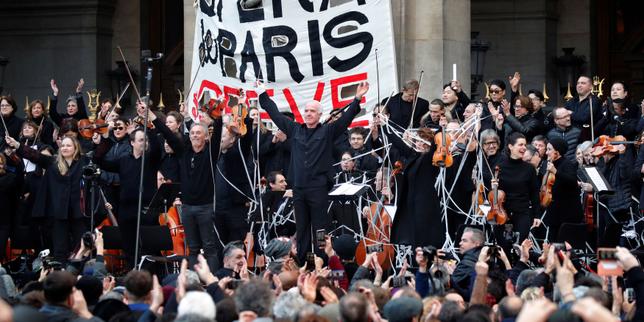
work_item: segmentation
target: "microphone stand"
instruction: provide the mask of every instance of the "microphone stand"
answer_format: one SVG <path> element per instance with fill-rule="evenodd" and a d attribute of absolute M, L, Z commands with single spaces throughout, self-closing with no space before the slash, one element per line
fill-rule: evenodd
<path fill-rule="evenodd" d="M 148 116 L 150 105 L 150 95 L 153 72 L 153 64 L 161 60 L 163 57 L 163 53 L 157 53 L 155 57 L 151 57 L 149 49 L 142 51 L 142 62 L 147 65 L 146 82 L 146 95 L 143 97 L 145 106 L 143 131 L 144 135 L 143 151 L 141 157 L 141 164 L 139 186 L 139 190 L 137 212 L 137 221 L 135 247 L 135 266 L 138 261 L 139 252 L 140 232 L 142 206 L 143 188 L 145 164 L 145 158 L 147 150 L 147 140 Z"/>

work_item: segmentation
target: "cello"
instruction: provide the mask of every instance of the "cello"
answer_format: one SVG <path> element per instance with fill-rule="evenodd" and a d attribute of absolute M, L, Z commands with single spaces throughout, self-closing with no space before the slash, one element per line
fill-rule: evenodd
<path fill-rule="evenodd" d="M 370 206 L 368 213 L 367 211 L 366 219 L 369 224 L 367 232 L 363 241 L 358 244 L 355 255 L 357 263 L 362 264 L 366 257 L 367 253 L 374 249 L 377 254 L 377 260 L 384 271 L 390 269 L 391 260 L 394 255 L 394 247 L 390 243 L 390 231 L 392 223 L 391 219 L 384 206 L 385 201 L 385 194 L 382 194 L 378 202 L 373 202 Z M 389 180 L 402 171 L 402 163 L 397 160 L 389 177 L 388 175 Z"/>
<path fill-rule="evenodd" d="M 497 224 L 502 225 L 507 221 L 507 215 L 506 211 L 503 206 L 505 199 L 505 192 L 498 188 L 498 184 L 492 186 L 492 190 L 488 193 L 488 200 L 490 204 L 490 210 L 488 211 L 487 218 L 488 221 L 496 221 Z M 495 169 L 494 179 L 498 181 L 500 169 L 501 168 L 497 165 Z"/>
<path fill-rule="evenodd" d="M 185 236 L 184 228 L 180 221 L 181 211 L 181 205 L 174 205 L 167 210 L 167 212 L 160 214 L 158 220 L 160 225 L 168 227 L 170 232 L 173 245 L 173 251 L 162 251 L 162 255 L 167 256 L 174 255 L 183 256 L 187 255 L 186 251 Z"/>

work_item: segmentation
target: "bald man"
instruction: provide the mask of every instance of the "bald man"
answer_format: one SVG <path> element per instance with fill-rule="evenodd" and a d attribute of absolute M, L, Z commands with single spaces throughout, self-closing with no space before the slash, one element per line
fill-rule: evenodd
<path fill-rule="evenodd" d="M 293 183 L 293 198 L 296 220 L 297 255 L 301 265 L 304 263 L 307 251 L 314 249 L 318 256 L 323 256 L 323 252 L 316 247 L 312 247 L 312 232 L 321 229 L 329 230 L 331 221 L 326 210 L 328 206 L 328 193 L 333 173 L 333 141 L 345 131 L 360 110 L 360 101 L 369 89 L 369 84 L 365 82 L 358 85 L 355 98 L 348 108 L 337 121 L 323 125 L 319 122 L 322 114 L 322 105 L 316 101 L 312 101 L 306 104 L 303 115 L 304 124 L 298 124 L 280 113 L 276 105 L 265 91 L 258 97 L 262 108 L 266 110 L 279 129 L 292 139 L 291 144 L 291 157 L 288 177 Z M 263 84 L 259 84 L 260 88 L 264 89 Z"/>

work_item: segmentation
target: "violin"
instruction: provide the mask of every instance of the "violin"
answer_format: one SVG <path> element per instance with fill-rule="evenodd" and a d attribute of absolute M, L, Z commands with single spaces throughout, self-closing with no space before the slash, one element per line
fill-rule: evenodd
<path fill-rule="evenodd" d="M 451 139 L 447 134 L 446 136 L 445 127 L 442 127 L 441 132 L 437 133 L 434 137 L 434 141 L 436 148 L 432 158 L 432 163 L 434 166 L 445 167 L 451 167 L 453 163 L 453 157 L 449 149 L 451 145 Z"/>
<path fill-rule="evenodd" d="M 168 227 L 171 235 L 173 246 L 173 251 L 161 251 L 164 256 L 176 255 L 181 256 L 187 256 L 186 252 L 185 235 L 184 228 L 180 221 L 181 214 L 181 210 L 180 206 L 174 206 L 169 208 L 166 212 L 159 215 L 158 221 L 160 225 Z"/>
<path fill-rule="evenodd" d="M 506 196 L 504 190 L 498 189 L 498 185 L 494 186 L 494 184 L 492 188 L 488 195 L 488 200 L 490 204 L 490 210 L 488 211 L 487 218 L 488 221 L 496 221 L 497 224 L 502 225 L 506 223 L 507 219 L 507 213 L 503 205 L 505 201 Z M 495 172 L 494 177 L 498 181 L 500 169 L 498 165 L 495 168 Z"/>
<path fill-rule="evenodd" d="M 625 137 L 621 135 L 618 135 L 614 137 L 610 137 L 607 135 L 601 135 L 595 140 L 595 144 L 593 146 L 592 155 L 596 157 L 602 156 L 608 153 L 623 153 L 625 150 L 623 145 L 628 144 L 632 144 L 638 146 L 640 145 L 640 141 L 627 141 Z"/>
<path fill-rule="evenodd" d="M 88 119 L 81 119 L 78 123 L 78 127 L 79 133 L 83 138 L 87 139 L 91 139 L 94 133 L 103 134 L 108 133 L 108 124 L 105 120 L 99 119 L 92 121 Z"/>
<path fill-rule="evenodd" d="M 474 201 L 477 205 L 476 210 L 477 215 L 481 216 L 484 214 L 483 213 L 480 208 L 481 205 L 484 205 L 486 199 L 485 196 L 485 188 L 483 183 L 479 182 L 477 186 L 477 190 L 473 193 L 473 203 Z"/>
<path fill-rule="evenodd" d="M 367 232 L 363 241 L 359 243 L 356 249 L 356 260 L 360 265 L 364 262 L 366 255 L 374 249 L 377 254 L 377 261 L 384 270 L 389 270 L 395 251 L 393 245 L 390 244 L 390 231 L 392 224 L 391 219 L 384 206 L 385 202 L 389 203 L 389 200 L 385 200 L 385 193 L 380 198 L 379 202 L 375 202 L 371 203 L 370 208 L 366 216 L 366 221 L 369 223 Z M 393 178 L 402 171 L 402 163 L 397 160 L 389 178 Z"/>
<path fill-rule="evenodd" d="M 145 118 L 139 115 L 135 117 L 130 121 L 137 124 L 140 126 L 144 126 L 145 122 Z M 148 121 L 146 126 L 147 126 L 148 129 L 153 129 L 155 128 L 154 125 L 151 121 Z"/>
<path fill-rule="evenodd" d="M 229 124 L 228 127 L 231 132 L 241 136 L 245 136 L 247 132 L 247 127 L 244 121 L 248 114 L 248 110 L 244 102 L 245 98 L 245 94 L 242 88 L 239 91 L 239 101 L 237 105 L 232 108 L 232 120 Z"/>
<path fill-rule="evenodd" d="M 540 190 L 540 204 L 543 208 L 547 208 L 552 202 L 552 188 L 554 184 L 555 180 L 555 176 L 556 175 L 549 171 L 543 176 L 542 184 Z"/>

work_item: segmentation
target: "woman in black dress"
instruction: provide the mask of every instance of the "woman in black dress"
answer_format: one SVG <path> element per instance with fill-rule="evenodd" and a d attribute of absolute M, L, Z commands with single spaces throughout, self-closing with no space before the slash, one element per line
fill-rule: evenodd
<path fill-rule="evenodd" d="M 527 238 L 531 228 L 539 226 L 541 222 L 539 214 L 539 184 L 536 173 L 533 166 L 522 159 L 525 152 L 527 142 L 523 134 L 516 132 L 511 134 L 507 137 L 506 154 L 499 164 L 500 170 L 498 180 L 492 180 L 492 186 L 497 185 L 500 190 L 504 191 L 506 195 L 504 206 L 508 215 L 509 223 L 513 225 L 513 231 L 519 234 L 518 244 Z"/>
<path fill-rule="evenodd" d="M 392 144 L 398 149 L 405 160 L 401 184 L 399 184 L 399 201 L 391 232 L 392 243 L 416 246 L 426 246 L 431 245 L 441 248 L 445 240 L 445 223 L 441 220 L 442 216 L 438 194 L 434 187 L 440 169 L 432 164 L 433 144 L 433 132 L 426 128 L 422 128 L 418 130 L 418 139 L 414 140 L 413 149 L 404 143 L 402 139 L 395 135 L 387 134 Z"/>

